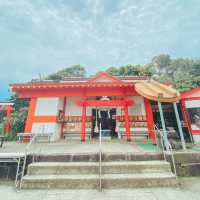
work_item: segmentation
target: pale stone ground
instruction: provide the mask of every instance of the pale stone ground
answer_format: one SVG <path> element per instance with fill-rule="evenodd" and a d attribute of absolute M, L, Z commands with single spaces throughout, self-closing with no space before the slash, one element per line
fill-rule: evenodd
<path fill-rule="evenodd" d="M 47 155 L 58 154 L 67 154 L 74 153 L 72 154 L 81 153 L 98 153 L 99 151 L 99 141 L 94 139 L 90 140 L 88 140 L 84 143 L 81 143 L 80 140 L 73 140 L 65 141 L 67 140 L 62 140 L 58 142 L 54 142 L 48 143 L 49 142 L 41 143 L 33 143 L 30 148 L 28 152 L 30 153 L 49 154 Z M 148 143 L 146 145 L 145 141 L 134 141 L 128 142 L 124 139 L 120 140 L 116 139 L 111 139 L 113 140 L 108 140 L 102 141 L 102 151 L 105 153 L 136 153 L 161 152 L 161 149 L 158 149 L 156 145 L 152 145 Z M 0 156 L 2 153 L 2 155 L 6 153 L 24 153 L 25 149 L 28 144 L 29 143 L 9 142 L 4 142 L 4 144 L 2 148 L 0 148 Z M 199 153 L 200 151 L 200 144 L 196 144 L 193 149 L 187 149 L 187 151 L 183 153 L 189 153 L 194 152 Z M 179 150 L 175 153 L 184 152 L 181 150 Z"/>
<path fill-rule="evenodd" d="M 181 178 L 181 188 L 156 188 L 134 189 L 103 190 L 102 192 L 95 190 L 23 190 L 19 191 L 15 189 L 13 182 L 4 182 L 6 181 L 0 183 L 0 200 L 20 200 L 24 199 L 33 200 L 66 200 L 70 199 L 81 200 L 97 200 L 101 199 L 108 200 L 112 199 L 137 200 L 180 200 L 200 200 L 200 178 Z M 98 152 L 98 141 L 88 141 L 82 145 L 79 141 L 73 142 L 62 141 L 58 143 L 35 143 L 30 150 L 30 152 L 42 153 L 46 154 L 69 153 L 79 153 Z M 134 142 L 127 143 L 126 141 L 114 141 L 110 142 L 108 141 L 103 143 L 103 151 L 108 152 L 133 152 L 137 153 L 141 152 L 145 153 L 151 151 L 155 152 L 157 149 L 155 148 L 146 150 L 134 144 Z M 27 144 L 21 144 L 17 142 L 6 142 L 3 148 L 0 149 L 0 153 L 9 153 L 20 152 L 24 152 L 25 148 Z"/>
<path fill-rule="evenodd" d="M 99 199 L 108 200 L 114 199 L 117 200 L 164 200 L 200 200 L 200 188 L 199 190 L 200 182 L 200 178 L 182 178 L 180 180 L 181 184 L 180 188 L 156 188 L 134 189 L 122 189 L 108 190 L 104 190 L 100 192 L 96 190 L 20 190 L 15 190 L 13 182 L 4 182 L 6 181 L 0 183 L 0 199 L 5 200 L 20 200 L 24 199 L 33 200 L 73 200 L 71 199 L 78 200 L 101 200 Z"/>

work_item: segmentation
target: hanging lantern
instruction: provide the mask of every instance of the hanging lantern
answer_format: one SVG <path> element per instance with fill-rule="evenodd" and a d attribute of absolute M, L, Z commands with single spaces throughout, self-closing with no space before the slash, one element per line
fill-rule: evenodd
<path fill-rule="evenodd" d="M 110 118 L 110 108 L 109 108 L 105 106 L 106 107 L 101 107 L 101 110 L 99 110 L 99 118 L 101 118 L 101 114 L 100 111 L 107 111 L 108 118 Z M 100 99 L 100 101 L 109 101 L 110 100 L 109 97 L 105 96 L 102 96 Z"/>
<path fill-rule="evenodd" d="M 96 118 L 94 132 L 96 133 L 100 132 L 99 131 L 97 119 L 97 107 L 96 109 Z"/>
<path fill-rule="evenodd" d="M 102 96 L 100 99 L 101 101 L 110 100 L 107 96 Z"/>
<path fill-rule="evenodd" d="M 100 99 L 100 101 L 109 101 L 110 99 L 106 96 L 102 96 Z M 107 107 L 101 107 L 102 112 L 103 111 L 107 111 L 108 110 Z"/>

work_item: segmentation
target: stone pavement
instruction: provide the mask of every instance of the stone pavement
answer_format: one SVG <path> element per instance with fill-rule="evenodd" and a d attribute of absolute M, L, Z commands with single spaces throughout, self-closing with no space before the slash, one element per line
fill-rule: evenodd
<path fill-rule="evenodd" d="M 180 181 L 181 185 L 180 188 L 158 188 L 124 189 L 108 190 L 104 190 L 100 192 L 96 190 L 41 190 L 22 190 L 20 191 L 15 189 L 12 182 L 0 182 L 0 192 L 2 200 L 20 200 L 24 199 L 33 200 L 73 200 L 71 199 L 79 200 L 101 200 L 99 199 L 108 200 L 114 199 L 117 200 L 149 200 L 180 200 L 178 199 L 185 200 L 200 200 L 200 192 L 199 188 L 200 182 L 200 178 L 181 178 Z"/>

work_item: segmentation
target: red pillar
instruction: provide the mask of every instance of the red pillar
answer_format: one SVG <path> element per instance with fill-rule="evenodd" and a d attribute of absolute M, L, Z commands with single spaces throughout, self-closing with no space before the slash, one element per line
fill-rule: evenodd
<path fill-rule="evenodd" d="M 85 142 L 85 131 L 86 123 L 85 125 L 86 121 L 86 106 L 84 101 L 82 108 L 82 122 L 81 137 L 81 141 L 84 142 Z"/>
<path fill-rule="evenodd" d="M 64 97 L 63 108 L 63 118 L 65 119 L 66 103 L 66 97 Z M 64 136 L 64 122 L 62 122 L 61 127 L 61 137 L 63 140 Z"/>
<path fill-rule="evenodd" d="M 125 125 L 126 131 L 127 141 L 130 141 L 131 139 L 131 134 L 130 130 L 129 121 L 128 106 L 126 104 L 124 107 L 125 121 Z"/>
<path fill-rule="evenodd" d="M 25 131 L 25 132 L 30 133 L 32 129 L 33 120 L 36 104 L 36 98 L 31 98 L 29 106 L 28 114 L 26 122 Z"/>
<path fill-rule="evenodd" d="M 190 119 L 186 108 L 185 101 L 186 100 L 181 100 L 181 109 L 183 117 L 184 122 L 185 122 L 187 127 L 190 134 L 191 136 L 192 132 L 191 125 L 190 123 Z"/>
<path fill-rule="evenodd" d="M 12 107 L 11 106 L 7 106 L 6 115 L 6 133 L 9 133 L 10 129 L 10 114 L 12 110 Z"/>
<path fill-rule="evenodd" d="M 145 98 L 144 97 L 144 102 L 145 106 L 146 116 L 147 124 L 149 132 L 149 139 L 153 142 L 155 141 L 155 137 L 154 126 L 153 114 L 151 104 L 149 100 Z"/>

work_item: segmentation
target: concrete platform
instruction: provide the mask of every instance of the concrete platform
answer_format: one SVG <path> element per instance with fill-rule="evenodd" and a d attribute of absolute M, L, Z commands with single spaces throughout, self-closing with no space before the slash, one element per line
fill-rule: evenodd
<path fill-rule="evenodd" d="M 91 153 L 98 152 L 99 150 L 99 141 L 97 140 L 89 140 L 83 143 L 77 140 L 70 140 L 68 141 L 62 140 L 58 142 L 44 143 L 33 143 L 30 148 L 30 153 L 36 153 L 48 155 L 56 154 L 83 153 Z M 129 152 L 133 153 L 137 153 L 158 152 L 159 151 L 156 146 L 157 145 L 153 145 L 149 142 L 143 141 L 133 142 L 135 141 L 128 142 L 125 140 L 111 139 L 113 140 L 108 140 L 102 141 L 102 151 L 104 152 L 121 153 L 129 153 Z M 0 153 L 7 153 L 24 152 L 26 147 L 27 143 L 12 142 L 5 142 L 4 146 L 0 149 Z"/>

